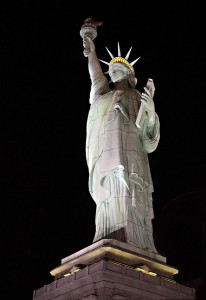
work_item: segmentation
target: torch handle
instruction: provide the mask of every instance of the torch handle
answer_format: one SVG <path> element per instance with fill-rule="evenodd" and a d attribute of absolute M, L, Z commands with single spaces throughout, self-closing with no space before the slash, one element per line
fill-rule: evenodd
<path fill-rule="evenodd" d="M 80 31 L 80 35 L 82 38 L 83 40 L 86 37 L 90 37 L 92 40 L 96 38 L 97 36 L 97 32 L 96 28 L 95 28 L 92 26 L 83 26 Z M 88 56 L 90 52 L 90 49 L 86 47 L 84 47 L 84 49 L 83 53 L 85 57 L 89 57 Z"/>

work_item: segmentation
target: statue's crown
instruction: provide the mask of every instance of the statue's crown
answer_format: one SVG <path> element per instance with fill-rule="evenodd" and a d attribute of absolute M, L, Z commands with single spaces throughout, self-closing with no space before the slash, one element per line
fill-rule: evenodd
<path fill-rule="evenodd" d="M 128 60 L 131 50 L 132 50 L 132 46 L 129 50 L 127 54 L 124 59 L 121 55 L 121 52 L 119 42 L 118 43 L 118 56 L 116 57 L 114 57 L 112 53 L 111 53 L 107 47 L 106 48 L 106 49 L 111 57 L 112 59 L 109 63 L 105 61 L 101 60 L 100 61 L 106 64 L 110 67 L 114 64 L 117 63 L 121 63 L 125 65 L 134 75 L 135 73 L 133 67 L 133 65 L 141 58 L 139 57 L 132 62 L 130 64 Z"/>

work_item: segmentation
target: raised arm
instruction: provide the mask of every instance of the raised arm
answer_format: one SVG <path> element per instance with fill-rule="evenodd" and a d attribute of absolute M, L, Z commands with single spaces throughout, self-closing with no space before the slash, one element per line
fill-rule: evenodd
<path fill-rule="evenodd" d="M 87 58 L 88 56 L 88 67 L 91 80 L 100 75 L 103 71 L 98 58 L 97 57 L 95 49 L 95 45 L 93 41 L 90 37 L 86 36 L 85 36 L 83 40 L 83 45 L 85 49 L 84 50 L 84 54 Z"/>

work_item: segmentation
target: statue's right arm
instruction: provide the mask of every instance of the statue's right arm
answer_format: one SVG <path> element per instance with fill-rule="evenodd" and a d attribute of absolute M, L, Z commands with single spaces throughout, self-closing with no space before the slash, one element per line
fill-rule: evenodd
<path fill-rule="evenodd" d="M 85 49 L 84 50 L 84 54 L 87 58 L 88 56 L 88 67 L 91 80 L 92 79 L 99 76 L 103 71 L 98 58 L 96 54 L 95 47 L 95 45 L 93 41 L 90 37 L 85 37 L 83 40 L 83 45 Z"/>

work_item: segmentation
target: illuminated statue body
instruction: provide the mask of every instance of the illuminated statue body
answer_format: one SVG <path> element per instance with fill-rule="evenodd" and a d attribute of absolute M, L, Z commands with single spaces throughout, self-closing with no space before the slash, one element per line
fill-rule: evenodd
<path fill-rule="evenodd" d="M 147 155 L 155 150 L 158 144 L 160 136 L 160 126 L 158 117 L 155 111 L 151 90 L 147 86 L 142 94 L 135 88 L 136 80 L 132 66 L 126 60 L 122 63 L 117 60 L 109 64 L 109 75 L 116 88 L 111 88 L 107 78 L 103 73 L 99 60 L 96 55 L 94 43 L 90 37 L 84 37 L 83 41 L 84 49 L 84 55 L 88 57 L 88 64 L 90 77 L 92 83 L 90 97 L 90 109 L 87 124 L 86 154 L 89 173 L 89 191 L 96 204 L 96 230 L 93 242 L 97 241 L 104 238 L 110 238 L 135 245 L 142 249 L 157 253 L 154 245 L 152 224 L 153 212 L 152 196 L 153 190 L 153 185 Z M 141 103 L 143 103 L 145 110 L 141 122 L 141 129 L 138 128 L 136 122 Z M 118 48 L 118 57 L 121 57 L 120 48 Z"/>

